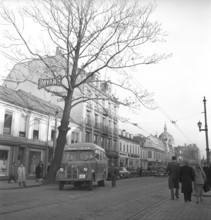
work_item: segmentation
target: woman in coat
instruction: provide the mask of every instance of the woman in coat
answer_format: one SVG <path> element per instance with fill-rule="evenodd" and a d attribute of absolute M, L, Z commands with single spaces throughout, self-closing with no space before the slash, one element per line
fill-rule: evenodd
<path fill-rule="evenodd" d="M 196 196 L 196 201 L 197 205 L 199 202 L 199 198 L 200 196 L 200 201 L 202 201 L 203 187 L 204 184 L 206 180 L 206 176 L 203 170 L 200 165 L 196 164 L 195 165 L 194 171 L 195 173 L 194 184 L 194 188 Z"/>
<path fill-rule="evenodd" d="M 194 171 L 192 167 L 190 167 L 188 162 L 185 162 L 185 165 L 180 168 L 180 172 L 179 179 L 182 184 L 182 192 L 184 195 L 184 200 L 185 202 L 190 201 L 191 201 L 192 191 L 193 191 L 192 187 L 192 183 L 194 180 Z"/>
<path fill-rule="evenodd" d="M 25 186 L 27 185 L 25 183 L 26 179 L 26 170 L 23 164 L 22 162 L 18 168 L 17 173 L 18 171 L 18 182 L 20 187 L 21 185 L 22 183 L 24 187 Z"/>

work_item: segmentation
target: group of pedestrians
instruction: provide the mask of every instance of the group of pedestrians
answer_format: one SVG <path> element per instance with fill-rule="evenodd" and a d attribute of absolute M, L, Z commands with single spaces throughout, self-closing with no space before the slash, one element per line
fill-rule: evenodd
<path fill-rule="evenodd" d="M 18 183 L 20 187 L 22 186 L 26 187 L 26 169 L 23 163 L 19 163 L 21 164 L 17 167 L 17 166 L 16 162 L 13 162 L 11 167 L 10 170 L 9 176 L 8 183 L 11 183 L 12 179 L 15 183 L 19 182 Z M 43 180 L 43 164 L 41 160 L 36 167 L 35 172 L 36 177 L 36 181 L 37 181 L 44 182 L 40 180 Z"/>
<path fill-rule="evenodd" d="M 11 167 L 11 168 L 8 182 L 9 184 L 12 179 L 15 183 L 18 182 L 18 183 L 20 187 L 22 186 L 26 187 L 26 171 L 25 167 L 23 163 L 20 163 L 20 167 L 19 165 L 17 169 L 16 162 L 13 162 L 12 166 Z M 16 179 L 17 176 L 17 180 Z"/>
<path fill-rule="evenodd" d="M 189 161 L 185 161 L 183 166 L 180 167 L 180 165 L 177 161 L 176 157 L 174 155 L 172 158 L 172 162 L 168 163 L 167 169 L 168 177 L 169 175 L 168 181 L 168 185 L 171 192 L 171 199 L 174 200 L 175 198 L 179 199 L 179 181 L 181 184 L 181 191 L 184 195 L 184 201 L 186 202 L 191 201 L 192 194 L 193 190 L 193 184 L 196 197 L 196 203 L 198 204 L 202 199 L 203 191 L 203 187 L 205 183 L 207 178 L 205 173 L 204 171 L 199 164 L 194 164 L 193 168 L 188 162 Z"/>

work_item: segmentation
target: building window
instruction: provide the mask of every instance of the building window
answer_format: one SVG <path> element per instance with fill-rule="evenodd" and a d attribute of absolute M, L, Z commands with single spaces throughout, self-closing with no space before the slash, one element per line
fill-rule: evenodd
<path fill-rule="evenodd" d="M 98 114 L 95 114 L 95 127 L 98 128 Z"/>
<path fill-rule="evenodd" d="M 80 142 L 79 141 L 79 133 L 77 132 L 72 132 L 71 137 L 71 144 L 76 143 Z"/>
<path fill-rule="evenodd" d="M 87 109 L 86 116 L 86 123 L 89 125 L 91 125 L 91 111 L 88 111 Z"/>
<path fill-rule="evenodd" d="M 148 158 L 152 158 L 152 152 L 150 151 L 148 151 Z"/>
<path fill-rule="evenodd" d="M 4 125 L 3 134 L 9 134 L 10 136 L 11 132 L 12 124 L 12 119 L 13 113 L 9 111 L 6 111 L 5 114 L 4 121 Z"/>
<path fill-rule="evenodd" d="M 86 132 L 86 142 L 91 142 L 91 133 L 90 132 Z"/>
<path fill-rule="evenodd" d="M 40 120 L 38 119 L 34 119 L 34 124 L 33 135 L 33 139 L 34 139 L 38 140 L 39 138 L 39 126 Z"/>
<path fill-rule="evenodd" d="M 98 135 L 94 134 L 94 143 L 97 144 L 97 136 Z"/>
<path fill-rule="evenodd" d="M 26 137 L 26 130 L 27 116 L 23 115 L 21 117 L 20 126 L 19 137 Z"/>

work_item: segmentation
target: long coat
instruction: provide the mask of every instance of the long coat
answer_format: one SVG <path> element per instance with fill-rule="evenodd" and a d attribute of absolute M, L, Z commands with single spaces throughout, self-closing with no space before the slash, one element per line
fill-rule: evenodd
<path fill-rule="evenodd" d="M 170 162 L 169 164 L 168 162 L 167 170 L 166 170 L 169 176 L 168 181 L 168 183 L 169 189 L 178 188 L 179 188 L 179 177 L 180 165 L 176 162 Z"/>
<path fill-rule="evenodd" d="M 185 165 L 180 168 L 180 175 L 179 179 L 182 184 L 182 193 L 192 193 L 193 189 L 192 188 L 192 183 L 194 180 L 194 172 L 193 168 L 187 165 Z"/>
<path fill-rule="evenodd" d="M 36 167 L 35 172 L 37 180 L 38 179 L 42 178 L 42 168 L 39 163 Z"/>
<path fill-rule="evenodd" d="M 18 169 L 18 182 L 22 182 L 26 180 L 26 170 L 24 166 L 22 167 L 23 166 L 19 166 Z"/>

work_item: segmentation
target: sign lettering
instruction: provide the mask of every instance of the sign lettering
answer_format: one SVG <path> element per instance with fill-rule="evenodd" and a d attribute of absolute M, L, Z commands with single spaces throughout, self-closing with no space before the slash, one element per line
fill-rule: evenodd
<path fill-rule="evenodd" d="M 39 79 L 38 82 L 38 89 L 42 89 L 42 88 L 54 85 L 60 85 L 62 80 L 62 78 L 63 77 L 59 76 L 58 77 L 46 79 Z"/>

